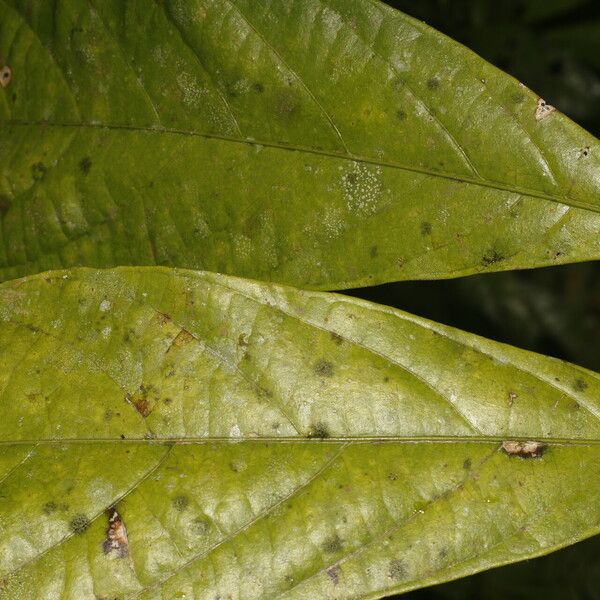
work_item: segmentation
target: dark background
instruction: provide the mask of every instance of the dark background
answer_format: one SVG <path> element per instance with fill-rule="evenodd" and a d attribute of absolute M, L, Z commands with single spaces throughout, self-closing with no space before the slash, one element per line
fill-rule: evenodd
<path fill-rule="evenodd" d="M 595 262 L 532 270 L 482 275 L 444 281 L 394 283 L 346 292 L 352 295 L 395 307 L 496 340 L 567 360 L 600 372 L 600 263 Z M 485 59 L 516 77 L 546 100 L 598 137 L 600 133 L 600 0 L 386 0 L 389 4 L 425 22 L 472 49 Z M 592 539 L 546 557 L 491 571 L 453 583 L 411 593 L 401 597 L 408 600 L 538 600 L 600 600 L 600 535 Z"/>

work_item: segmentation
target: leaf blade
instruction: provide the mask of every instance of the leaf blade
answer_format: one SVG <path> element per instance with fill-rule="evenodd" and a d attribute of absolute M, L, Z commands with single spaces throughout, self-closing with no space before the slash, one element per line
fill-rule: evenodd
<path fill-rule="evenodd" d="M 124 268 L 107 271 L 77 270 L 40 275 L 0 285 L 2 402 L 3 496 L 8 523 L 2 534 L 6 598 L 65 586 L 67 598 L 100 595 L 150 598 L 228 593 L 244 587 L 250 597 L 360 596 L 379 597 L 543 553 L 597 532 L 600 518 L 597 496 L 599 437 L 598 375 L 578 367 L 493 342 L 390 309 L 338 295 L 302 291 L 211 274 L 155 268 Z M 108 524 L 106 509 L 115 505 L 128 531 L 128 558 L 103 550 Z M 500 448 L 505 439 L 535 439 L 546 445 L 541 459 L 510 456 Z"/>
<path fill-rule="evenodd" d="M 536 121 L 539 98 L 459 45 L 405 15 L 374 2 L 300 1 L 267 9 L 260 3 L 224 0 L 218 3 L 190 1 L 180 5 L 93 3 L 78 13 L 51 14 L 43 3 L 31 5 L 26 13 L 8 1 L 2 5 L 7 28 L 19 26 L 34 50 L 25 65 L 17 41 L 3 49 L 15 66 L 14 88 L 18 98 L 5 109 L 2 154 L 8 247 L 0 273 L 5 278 L 70 265 L 164 264 L 206 269 L 320 289 L 358 286 L 399 279 L 437 278 L 598 258 L 598 141 L 556 112 Z M 52 77 L 30 81 L 25 74 L 40 63 Z M 140 28 L 161 43 L 149 48 L 139 43 Z M 36 206 L 34 223 L 26 222 L 22 210 L 29 202 Z M 45 105 L 31 104 L 26 86 L 36 86 L 35 99 L 47 98 Z M 59 22 L 58 35 L 43 23 Z M 39 135 L 44 139 L 46 158 L 39 149 Z"/>

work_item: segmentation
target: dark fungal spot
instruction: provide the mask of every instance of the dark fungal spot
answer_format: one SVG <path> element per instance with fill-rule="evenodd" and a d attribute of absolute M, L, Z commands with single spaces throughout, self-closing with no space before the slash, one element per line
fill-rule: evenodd
<path fill-rule="evenodd" d="M 174 498 L 172 502 L 174 507 L 177 511 L 182 512 L 189 506 L 189 499 L 187 496 L 183 495 L 179 495 Z"/>
<path fill-rule="evenodd" d="M 125 558 L 129 553 L 129 549 L 127 531 L 125 525 L 121 516 L 114 506 L 107 510 L 108 522 L 107 534 L 102 546 L 104 553 L 107 554 L 114 552 L 118 558 Z"/>
<path fill-rule="evenodd" d="M 356 184 L 358 180 L 358 175 L 353 172 L 349 172 L 351 173 L 347 173 L 344 177 L 345 181 L 351 184 Z"/>
<path fill-rule="evenodd" d="M 398 581 L 404 578 L 406 574 L 406 568 L 403 561 L 399 559 L 392 559 L 389 564 L 388 573 L 390 578 L 396 581 Z"/>
<path fill-rule="evenodd" d="M 378 255 L 378 248 L 376 245 L 372 245 L 369 251 L 369 253 L 371 258 L 373 259 L 377 257 Z"/>
<path fill-rule="evenodd" d="M 69 527 L 72 532 L 76 534 L 83 534 L 88 528 L 90 524 L 88 517 L 84 514 L 81 513 L 74 516 L 69 523 Z"/>
<path fill-rule="evenodd" d="M 588 385 L 586 381 L 582 378 L 577 378 L 573 384 L 573 388 L 577 391 L 583 392 L 584 391 L 588 388 Z"/>
<path fill-rule="evenodd" d="M 3 215 L 7 213 L 10 208 L 12 204 L 10 199 L 7 195 L 0 194 L 0 214 L 2 214 Z"/>
<path fill-rule="evenodd" d="M 43 178 L 47 170 L 43 162 L 36 162 L 31 167 L 32 175 L 33 179 L 37 181 Z"/>
<path fill-rule="evenodd" d="M 262 94 L 264 91 L 264 85 L 260 82 L 256 82 L 252 85 L 252 89 L 256 92 Z"/>
<path fill-rule="evenodd" d="M 468 458 L 464 460 L 463 464 L 463 468 L 466 470 L 470 470 L 472 465 L 472 462 L 470 458 Z"/>
<path fill-rule="evenodd" d="M 313 425 L 312 425 L 308 433 L 307 437 L 312 438 L 325 439 L 330 437 L 330 433 L 328 428 L 326 424 L 322 422 L 319 422 Z"/>
<path fill-rule="evenodd" d="M 205 518 L 198 517 L 191 522 L 190 529 L 195 535 L 202 536 L 206 535 L 210 529 L 210 524 Z"/>
<path fill-rule="evenodd" d="M 331 362 L 324 359 L 320 359 L 313 365 L 313 371 L 318 375 L 324 377 L 332 377 L 334 372 L 333 364 Z"/>
<path fill-rule="evenodd" d="M 518 104 L 522 103 L 525 99 L 525 95 L 521 92 L 516 92 L 512 94 L 511 99 L 513 103 Z"/>
<path fill-rule="evenodd" d="M 485 254 L 483 255 L 482 260 L 482 264 L 485 266 L 489 266 L 501 261 L 505 259 L 504 255 L 494 248 L 490 248 L 492 249 L 487 250 Z"/>
<path fill-rule="evenodd" d="M 439 88 L 440 87 L 440 83 L 439 79 L 434 77 L 435 78 L 430 78 L 427 82 L 427 87 L 431 90 L 435 90 Z"/>
<path fill-rule="evenodd" d="M 426 236 L 430 235 L 432 231 L 432 228 L 431 223 L 423 221 L 420 226 L 421 235 Z"/>
<path fill-rule="evenodd" d="M 343 548 L 342 542 L 338 535 L 335 534 L 323 542 L 322 546 L 323 552 L 331 554 L 341 552 Z"/>
<path fill-rule="evenodd" d="M 58 508 L 57 504 L 52 501 L 45 503 L 42 509 L 45 515 L 49 515 L 55 512 Z"/>
<path fill-rule="evenodd" d="M 397 109 L 395 114 L 398 120 L 402 121 L 406 119 L 407 115 L 405 111 L 401 109 Z"/>
<path fill-rule="evenodd" d="M 79 166 L 80 170 L 84 175 L 88 175 L 92 166 L 92 162 L 90 158 L 91 157 L 85 157 L 80 161 Z"/>
<path fill-rule="evenodd" d="M 589 155 L 590 151 L 590 147 L 588 145 L 581 150 L 581 156 L 586 157 Z"/>

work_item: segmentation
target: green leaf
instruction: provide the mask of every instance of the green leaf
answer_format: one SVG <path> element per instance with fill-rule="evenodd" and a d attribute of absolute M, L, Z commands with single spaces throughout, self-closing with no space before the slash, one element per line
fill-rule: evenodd
<path fill-rule="evenodd" d="M 0 0 L 0 53 L 13 76 L 0 90 L 0 209 L 3 214 L 0 276 L 4 279 L 58 267 L 76 265 L 162 264 L 206 269 L 315 288 L 343 288 L 393 280 L 439 278 L 600 258 L 600 144 L 516 81 L 456 43 L 418 21 L 372 0 L 188 0 L 178 1 L 64 0 L 60 2 Z"/>
<path fill-rule="evenodd" d="M 388 308 L 338 295 L 303 291 L 214 274 L 156 268 L 124 268 L 106 271 L 74 270 L 34 276 L 0 285 L 0 419 L 0 564 L 1 598 L 308 598 L 373 598 L 463 576 L 480 570 L 545 553 L 598 532 L 600 523 L 600 377 L 579 367 L 500 344 Z M 521 457 L 506 451 L 530 440 L 531 456 Z"/>

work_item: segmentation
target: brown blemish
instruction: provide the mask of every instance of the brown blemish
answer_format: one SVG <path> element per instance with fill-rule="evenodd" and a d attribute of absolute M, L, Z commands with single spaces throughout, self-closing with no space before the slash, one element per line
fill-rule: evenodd
<path fill-rule="evenodd" d="M 324 377 L 332 377 L 334 372 L 333 364 L 331 362 L 324 359 L 320 359 L 313 365 L 313 371 L 318 375 Z"/>
<path fill-rule="evenodd" d="M 582 378 L 577 378 L 573 384 L 573 388 L 577 391 L 581 392 L 585 391 L 588 387 L 588 385 L 586 381 Z"/>
<path fill-rule="evenodd" d="M 207 534 L 210 528 L 210 523 L 205 519 L 199 517 L 194 519 L 191 525 L 191 531 L 197 535 L 203 536 Z"/>
<path fill-rule="evenodd" d="M 378 248 L 376 245 L 372 245 L 370 249 L 370 257 L 374 259 L 375 258 L 378 256 Z"/>
<path fill-rule="evenodd" d="M 440 80 L 435 77 L 430 79 L 427 82 L 427 87 L 431 90 L 435 90 L 439 88 L 440 86 Z"/>
<path fill-rule="evenodd" d="M 12 70 L 9 66 L 5 65 L 0 70 L 0 87 L 5 88 L 11 83 L 12 77 Z"/>
<path fill-rule="evenodd" d="M 389 564 L 389 569 L 388 573 L 390 578 L 396 581 L 398 581 L 404 578 L 406 574 L 406 568 L 403 561 L 399 559 L 392 559 Z"/>
<path fill-rule="evenodd" d="M 401 109 L 398 109 L 396 112 L 396 116 L 398 120 L 402 121 L 406 119 L 407 115 L 405 111 Z"/>
<path fill-rule="evenodd" d="M 171 316 L 167 314 L 159 311 L 155 311 L 156 313 L 157 318 L 160 324 L 167 324 L 171 322 L 172 321 Z"/>
<path fill-rule="evenodd" d="M 152 407 L 148 399 L 148 395 L 153 388 L 153 386 L 141 384 L 138 391 L 133 394 L 126 393 L 125 400 L 135 408 L 139 414 L 145 418 L 152 412 Z"/>
<path fill-rule="evenodd" d="M 589 156 L 590 152 L 590 148 L 591 147 L 587 146 L 580 150 L 580 156 L 585 157 Z"/>
<path fill-rule="evenodd" d="M 182 347 L 186 345 L 191 342 L 194 338 L 190 332 L 185 329 L 181 329 L 171 343 L 167 351 L 168 352 L 174 347 Z"/>
<path fill-rule="evenodd" d="M 326 424 L 322 422 L 319 422 L 313 425 L 312 425 L 310 429 L 307 437 L 312 438 L 326 439 L 330 437 L 330 433 L 328 428 Z"/>
<path fill-rule="evenodd" d="M 343 548 L 342 542 L 338 535 L 336 534 L 331 537 L 325 540 L 321 546 L 324 552 L 329 554 L 341 552 Z"/>
<path fill-rule="evenodd" d="M 114 551 L 118 558 L 125 558 L 129 553 L 129 549 L 127 531 L 123 521 L 120 515 L 114 506 L 107 510 L 108 522 L 107 536 L 102 545 L 104 553 L 108 554 Z"/>
<path fill-rule="evenodd" d="M 238 337 L 238 346 L 243 347 L 247 347 L 249 344 L 247 335 L 243 333 L 241 333 Z"/>
<path fill-rule="evenodd" d="M 502 444 L 502 448 L 507 455 L 512 456 L 517 456 L 521 458 L 538 458 L 542 456 L 546 447 L 543 443 L 535 441 L 504 441 Z"/>
<path fill-rule="evenodd" d="M 508 396 L 508 400 L 509 406 L 512 406 L 514 402 L 518 397 L 518 395 L 513 391 L 509 391 Z"/>
<path fill-rule="evenodd" d="M 539 98 L 537 102 L 535 113 L 535 120 L 539 121 L 545 118 L 556 110 L 552 105 L 546 103 L 542 98 Z"/>
<path fill-rule="evenodd" d="M 252 85 L 252 89 L 256 92 L 260 94 L 262 94 L 264 91 L 264 85 L 260 82 L 256 82 Z"/>
<path fill-rule="evenodd" d="M 339 565 L 335 565 L 329 568 L 328 568 L 326 572 L 331 581 L 332 581 L 333 585 L 337 585 L 339 581 L 339 576 L 341 572 L 341 568 Z"/>
<path fill-rule="evenodd" d="M 84 514 L 81 513 L 74 516 L 69 523 L 69 527 L 72 532 L 76 534 L 83 534 L 88 528 L 90 524 L 88 517 Z"/>
<path fill-rule="evenodd" d="M 470 470 L 472 466 L 472 462 L 470 458 L 466 458 L 463 463 L 463 468 L 466 470 Z"/>

